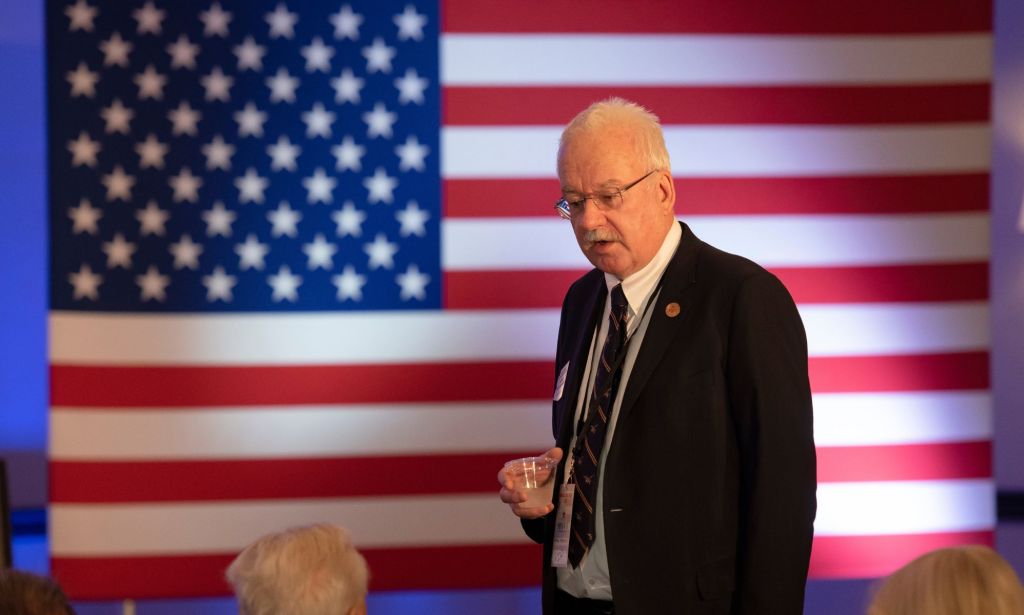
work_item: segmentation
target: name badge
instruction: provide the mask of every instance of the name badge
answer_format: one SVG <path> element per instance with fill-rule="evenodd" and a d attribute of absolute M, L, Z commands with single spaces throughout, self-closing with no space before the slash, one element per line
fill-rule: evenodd
<path fill-rule="evenodd" d="M 568 370 L 570 362 L 567 362 L 562 368 L 557 379 L 553 397 L 553 401 L 559 401 L 563 395 L 567 377 Z"/>
<path fill-rule="evenodd" d="M 560 486 L 556 516 L 551 567 L 564 568 L 568 566 L 568 551 L 572 510 L 574 494 L 574 483 L 568 483 Z"/>

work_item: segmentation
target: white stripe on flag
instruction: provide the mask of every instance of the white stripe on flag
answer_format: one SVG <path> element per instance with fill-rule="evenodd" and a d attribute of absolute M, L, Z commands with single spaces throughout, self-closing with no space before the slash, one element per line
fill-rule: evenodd
<path fill-rule="evenodd" d="M 443 85 L 543 85 L 557 87 L 567 85 L 624 85 L 797 84 L 888 84 L 963 83 L 988 81 L 992 73 L 992 36 L 985 34 L 966 34 L 893 36 L 678 35 L 550 34 L 526 35 L 476 34 L 444 34 L 441 39 L 441 78 Z"/>
<path fill-rule="evenodd" d="M 967 479 L 963 480 L 895 481 L 883 482 L 823 483 L 818 486 L 818 506 L 815 524 L 815 536 L 910 534 L 988 530 L 995 526 L 995 487 L 992 479 Z"/>
<path fill-rule="evenodd" d="M 988 125 L 981 123 L 880 126 L 665 126 L 664 134 L 675 177 L 794 176 L 838 176 L 876 174 L 907 174 L 945 172 L 985 172 L 990 167 L 990 134 Z M 555 161 L 561 126 L 481 127 L 448 126 L 441 131 L 442 175 L 447 178 L 546 178 L 555 176 Z"/>
<path fill-rule="evenodd" d="M 283 406 L 227 408 L 81 410 L 56 407 L 51 412 L 50 457 L 56 460 L 151 460 L 338 457 L 451 453 L 475 453 L 508 450 L 545 450 L 552 445 L 550 422 L 551 401 L 541 401 L 310 406 Z"/>
<path fill-rule="evenodd" d="M 990 439 L 993 433 L 991 395 L 986 391 L 960 391 L 938 392 L 919 392 L 853 393 L 834 393 L 816 394 L 813 399 L 815 444 L 819 446 L 861 446 L 935 443 L 984 440 Z"/>
<path fill-rule="evenodd" d="M 446 361 L 518 360 L 551 361 L 560 312 L 556 309 L 412 313 L 387 318 L 369 317 L 358 313 L 254 315 L 148 315 L 51 313 L 51 349 L 52 364 L 145 365 L 261 365 L 399 363 L 442 363 Z M 801 305 L 812 356 L 862 355 L 952 351 L 986 348 L 988 341 L 986 304 L 978 302 L 941 302 L 912 304 Z"/>
<path fill-rule="evenodd" d="M 446 453 L 476 453 L 505 450 L 543 450 L 551 446 L 550 400 L 495 402 L 304 406 L 275 406 L 208 408 L 82 409 L 54 407 L 51 414 L 50 457 L 56 461 L 155 460 L 336 457 Z M 831 394 L 814 395 L 815 441 L 818 446 L 856 446 L 958 442 L 988 439 L 992 435 L 991 398 L 985 391 Z"/>
<path fill-rule="evenodd" d="M 279 501 L 230 501 L 210 503 L 131 504 L 125 505 L 55 504 L 50 507 L 51 533 L 51 554 L 58 557 L 120 555 L 193 554 L 236 552 L 260 536 L 283 528 L 318 522 L 334 522 L 349 528 L 360 548 L 379 547 L 450 546 L 463 544 L 518 543 L 529 542 L 516 518 L 495 494 L 383 497 Z"/>
<path fill-rule="evenodd" d="M 740 254 L 766 267 L 883 265 L 967 262 L 987 261 L 989 256 L 989 215 L 985 212 L 971 213 L 886 215 L 802 215 L 682 216 L 699 238 L 723 250 Z M 549 218 L 451 219 L 442 222 L 442 263 L 445 270 L 528 270 L 590 268 L 577 244 L 571 227 L 552 213 Z M 539 204 L 538 209 L 546 213 L 548 209 Z"/>

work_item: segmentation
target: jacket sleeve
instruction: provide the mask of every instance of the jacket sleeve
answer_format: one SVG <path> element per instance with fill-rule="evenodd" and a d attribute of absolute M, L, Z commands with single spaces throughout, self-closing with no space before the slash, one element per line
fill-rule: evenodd
<path fill-rule="evenodd" d="M 806 336 L 799 314 L 789 293 L 777 278 L 762 270 L 741 281 L 730 321 L 729 349 L 726 361 L 730 409 L 735 420 L 740 470 L 740 514 L 738 552 L 736 565 L 737 585 L 732 608 L 734 615 L 801 615 L 816 512 L 816 465 Z"/>

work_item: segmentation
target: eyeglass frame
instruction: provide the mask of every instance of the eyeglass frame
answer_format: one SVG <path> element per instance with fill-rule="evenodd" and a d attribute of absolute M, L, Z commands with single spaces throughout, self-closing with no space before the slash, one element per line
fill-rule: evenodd
<path fill-rule="evenodd" d="M 614 208 L 614 206 L 608 205 L 603 205 L 596 199 L 594 194 L 584 194 L 580 200 L 570 202 L 564 196 L 555 202 L 554 208 L 559 216 L 564 220 L 572 221 L 573 217 L 571 209 L 572 204 L 577 203 L 583 207 L 588 199 L 594 201 L 596 206 L 602 211 L 607 211 Z M 621 188 L 615 190 L 614 195 L 618 196 L 620 203 L 624 201 L 624 194 L 629 190 L 650 176 L 660 170 L 658 169 L 653 169 L 644 175 Z"/>

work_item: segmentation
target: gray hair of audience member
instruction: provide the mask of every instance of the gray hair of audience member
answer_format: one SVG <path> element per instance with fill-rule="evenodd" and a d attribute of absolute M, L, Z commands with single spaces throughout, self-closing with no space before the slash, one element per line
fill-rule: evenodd
<path fill-rule="evenodd" d="M 917 558 L 887 577 L 875 593 L 868 610 L 869 615 L 1024 615 L 1024 588 L 1012 567 L 995 551 L 985 546 L 973 545 L 935 550 Z"/>
<path fill-rule="evenodd" d="M 631 134 L 636 151 L 647 169 L 670 171 L 670 161 L 658 115 L 638 104 L 616 96 L 592 104 L 575 116 L 565 128 L 561 134 L 558 152 L 559 173 L 561 174 L 562 154 L 567 144 L 577 135 L 583 133 L 626 130 Z"/>
<path fill-rule="evenodd" d="M 0 612 L 4 615 L 74 615 L 74 611 L 63 591 L 53 580 L 33 574 L 9 569 L 0 569 Z"/>
<path fill-rule="evenodd" d="M 228 567 L 226 577 L 234 588 L 242 615 L 356 615 L 365 613 L 365 600 L 368 589 L 369 572 L 365 559 L 353 546 L 347 531 L 335 525 L 319 524 L 306 527 L 295 528 L 262 537 L 244 550 Z"/>

